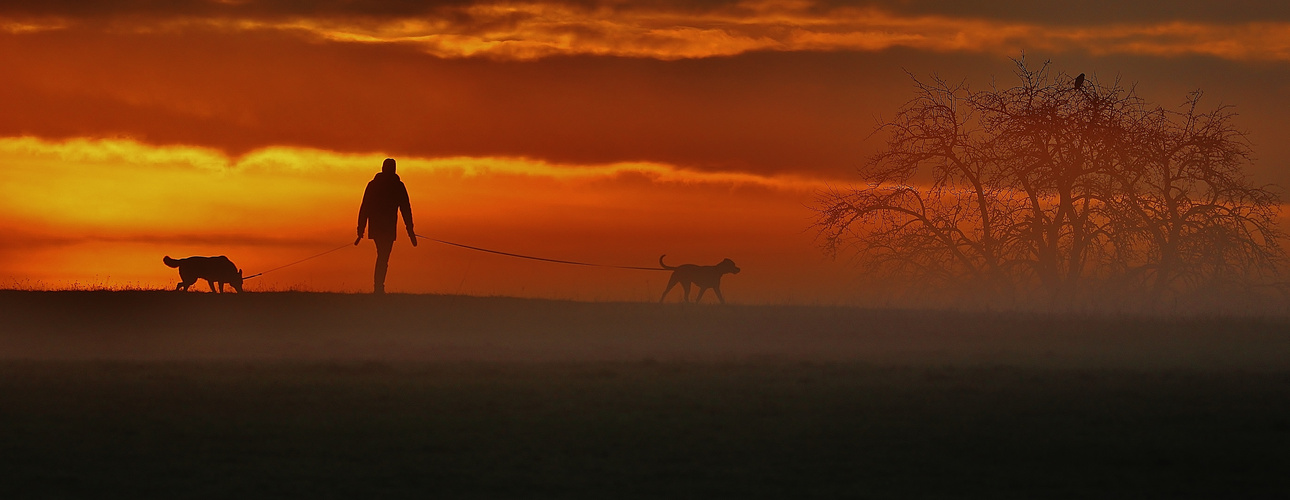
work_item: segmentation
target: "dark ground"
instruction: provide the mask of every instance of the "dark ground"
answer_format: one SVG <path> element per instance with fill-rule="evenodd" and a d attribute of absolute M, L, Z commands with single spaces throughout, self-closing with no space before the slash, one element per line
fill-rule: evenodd
<path fill-rule="evenodd" d="M 536 498 L 1276 498 L 1290 490 L 1290 319 L 1103 317 L 760 306 L 702 306 L 566 302 L 494 298 L 278 293 L 235 295 L 153 292 L 9 292 L 0 292 L 0 484 L 5 498 L 73 497 Z"/>

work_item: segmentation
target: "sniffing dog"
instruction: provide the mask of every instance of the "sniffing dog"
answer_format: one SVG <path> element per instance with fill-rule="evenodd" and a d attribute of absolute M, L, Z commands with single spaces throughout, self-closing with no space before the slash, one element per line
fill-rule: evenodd
<path fill-rule="evenodd" d="M 216 292 L 216 283 L 220 284 L 218 293 L 223 293 L 225 283 L 229 284 L 239 293 L 243 292 L 243 283 L 242 270 L 237 268 L 227 257 L 223 256 L 208 257 L 196 256 L 175 260 L 166 255 L 163 259 L 164 264 L 170 267 L 179 269 L 181 280 L 176 286 L 176 290 L 182 289 L 185 291 L 199 279 L 205 279 L 213 292 Z"/>
<path fill-rule="evenodd" d="M 723 274 L 738 274 L 740 270 L 731 259 L 725 259 L 717 265 L 705 266 L 686 264 L 674 267 L 666 265 L 663 261 L 665 254 L 660 256 L 659 263 L 662 268 L 673 271 L 660 300 L 662 303 L 668 293 L 677 283 L 681 284 L 684 295 L 683 300 L 688 303 L 691 283 L 699 285 L 699 293 L 694 303 L 698 303 L 707 289 L 712 289 L 722 304 L 726 304 L 720 289 L 720 280 Z"/>

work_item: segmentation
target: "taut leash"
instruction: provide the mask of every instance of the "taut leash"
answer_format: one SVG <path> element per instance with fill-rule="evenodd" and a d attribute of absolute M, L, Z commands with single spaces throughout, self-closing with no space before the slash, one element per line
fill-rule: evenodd
<path fill-rule="evenodd" d="M 668 271 L 668 269 L 657 267 L 623 266 L 556 259 L 526 255 L 468 245 L 417 234 L 416 237 L 443 244 L 481 252 L 537 261 L 571 265 L 620 269 L 656 271 Z M 299 264 L 340 250 L 352 245 L 347 243 L 320 253 L 249 276 L 243 277 L 243 280 L 249 280 L 281 269 Z"/>
<path fill-rule="evenodd" d="M 246 280 L 258 277 L 265 274 L 301 263 L 339 250 L 349 246 L 349 244 L 345 244 L 330 250 L 302 259 L 255 274 L 242 278 Z"/>
<path fill-rule="evenodd" d="M 416 234 L 416 237 L 448 245 L 488 253 L 524 259 L 554 263 L 584 266 L 636 270 L 665 271 L 669 270 L 659 267 L 649 267 L 627 266 L 612 265 L 555 259 L 526 255 L 478 247 L 439 239 Z"/>

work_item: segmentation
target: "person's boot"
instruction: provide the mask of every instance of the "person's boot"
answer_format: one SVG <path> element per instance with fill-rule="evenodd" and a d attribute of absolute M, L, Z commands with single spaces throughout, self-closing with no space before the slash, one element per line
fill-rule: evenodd
<path fill-rule="evenodd" d="M 374 292 L 372 293 L 379 295 L 384 294 L 385 292 L 383 284 L 376 284 L 374 288 Z"/>

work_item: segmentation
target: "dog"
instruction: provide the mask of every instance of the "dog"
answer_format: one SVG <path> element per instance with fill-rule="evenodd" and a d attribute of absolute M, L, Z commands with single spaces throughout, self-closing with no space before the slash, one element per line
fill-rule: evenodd
<path fill-rule="evenodd" d="M 220 284 L 218 292 L 223 293 L 225 283 L 229 284 L 239 293 L 243 293 L 243 274 L 230 259 L 222 255 L 213 257 L 196 256 L 180 259 L 173 259 L 168 256 L 163 257 L 163 263 L 172 268 L 178 268 L 182 282 L 177 284 L 176 290 L 186 290 L 199 279 L 205 279 L 213 292 L 216 292 L 216 283 Z"/>
<path fill-rule="evenodd" d="M 726 304 L 720 289 L 720 281 L 723 274 L 738 274 L 740 270 L 731 259 L 725 259 L 717 265 L 705 266 L 686 264 L 674 267 L 666 265 L 663 260 L 665 254 L 660 256 L 659 263 L 662 268 L 672 271 L 669 281 L 660 299 L 660 304 L 664 300 L 669 291 L 677 284 L 681 284 L 684 295 L 683 300 L 688 303 L 691 283 L 699 285 L 699 293 L 694 303 L 698 303 L 707 289 L 712 289 L 722 304 Z"/>

